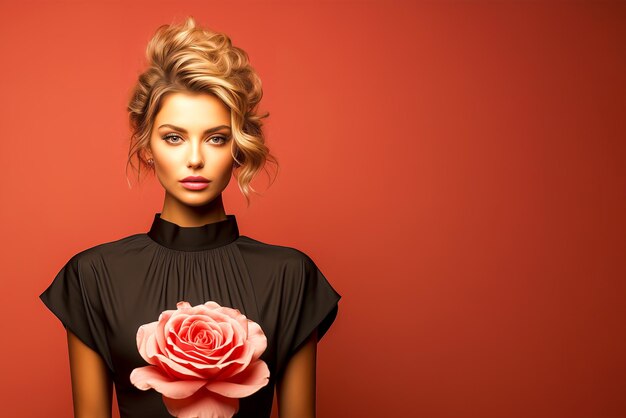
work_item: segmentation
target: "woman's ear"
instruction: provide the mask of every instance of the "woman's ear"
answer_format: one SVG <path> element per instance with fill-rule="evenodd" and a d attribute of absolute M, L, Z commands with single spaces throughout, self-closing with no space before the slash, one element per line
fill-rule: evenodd
<path fill-rule="evenodd" d="M 153 155 L 151 150 L 149 146 L 147 147 L 146 147 L 141 151 L 142 153 L 143 159 L 146 161 L 153 159 Z"/>

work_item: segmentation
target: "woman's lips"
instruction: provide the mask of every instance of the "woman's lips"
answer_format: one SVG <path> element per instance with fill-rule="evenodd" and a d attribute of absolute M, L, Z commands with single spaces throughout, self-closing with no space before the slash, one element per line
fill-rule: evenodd
<path fill-rule="evenodd" d="M 181 183 L 184 187 L 190 190 L 201 190 L 209 186 L 209 181 L 205 179 L 201 178 L 191 178 L 189 177 L 182 180 Z"/>

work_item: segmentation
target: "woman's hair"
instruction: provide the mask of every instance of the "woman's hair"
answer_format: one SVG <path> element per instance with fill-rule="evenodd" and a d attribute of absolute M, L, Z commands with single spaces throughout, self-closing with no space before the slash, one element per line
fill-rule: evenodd
<path fill-rule="evenodd" d="M 217 97 L 230 109 L 232 134 L 234 142 L 234 167 L 233 174 L 248 204 L 250 191 L 257 192 L 249 183 L 268 161 L 278 166 L 278 161 L 269 151 L 262 128 L 262 119 L 269 116 L 269 112 L 257 115 L 257 108 L 263 94 L 261 80 L 251 66 L 246 51 L 232 45 L 231 39 L 225 34 L 197 26 L 193 17 L 189 16 L 182 25 L 161 25 L 147 45 L 146 54 L 148 68 L 140 74 L 131 94 L 127 109 L 132 132 L 126 168 L 130 165 L 135 168 L 132 160 L 135 156 L 139 163 L 136 168 L 139 179 L 142 166 L 149 170 L 154 169 L 148 163 L 144 154 L 149 145 L 155 118 L 168 94 L 177 92 L 208 93 Z"/>

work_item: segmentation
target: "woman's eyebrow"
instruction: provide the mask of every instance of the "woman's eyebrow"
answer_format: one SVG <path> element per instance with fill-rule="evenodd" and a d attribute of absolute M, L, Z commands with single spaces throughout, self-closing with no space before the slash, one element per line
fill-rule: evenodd
<path fill-rule="evenodd" d="M 226 125 L 221 125 L 208 129 L 204 131 L 204 134 L 207 134 L 215 132 L 225 128 L 230 130 L 231 128 L 230 126 Z M 160 128 L 167 127 L 178 131 L 185 134 L 188 134 L 187 130 L 183 129 L 185 128 L 178 127 L 174 125 L 168 124 L 164 124 L 158 127 Z"/>

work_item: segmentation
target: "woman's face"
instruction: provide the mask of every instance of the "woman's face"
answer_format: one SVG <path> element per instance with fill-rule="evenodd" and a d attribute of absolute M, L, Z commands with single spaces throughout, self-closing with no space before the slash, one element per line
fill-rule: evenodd
<path fill-rule="evenodd" d="M 162 106 L 155 119 L 150 140 L 150 150 L 147 158 L 153 158 L 156 176 L 166 191 L 166 200 L 173 199 L 179 204 L 191 206 L 202 206 L 214 200 L 227 186 L 231 177 L 234 161 L 231 151 L 232 147 L 230 109 L 219 99 L 215 96 L 203 93 L 188 93 L 171 93 L 163 99 Z M 202 177 L 201 182 L 185 181 L 189 176 Z"/>

